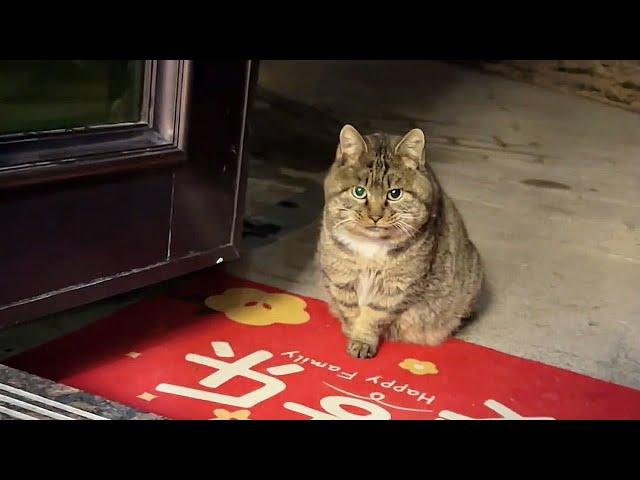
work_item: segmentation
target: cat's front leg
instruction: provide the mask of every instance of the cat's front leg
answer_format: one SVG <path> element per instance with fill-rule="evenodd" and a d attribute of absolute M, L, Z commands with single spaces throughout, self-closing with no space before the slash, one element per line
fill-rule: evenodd
<path fill-rule="evenodd" d="M 356 292 L 351 283 L 345 283 L 340 285 L 329 281 L 326 285 L 329 296 L 328 304 L 330 313 L 340 322 L 343 334 L 347 337 L 349 337 L 353 321 L 360 314 Z"/>
<path fill-rule="evenodd" d="M 357 316 L 353 320 L 348 337 L 347 353 L 356 358 L 372 358 L 377 352 L 379 341 L 386 327 L 397 318 L 398 312 L 402 311 L 402 307 L 405 300 L 406 286 L 399 282 L 394 282 L 388 278 L 385 284 L 370 301 L 360 308 Z"/>
<path fill-rule="evenodd" d="M 343 335 L 344 335 L 348 338 L 351 330 L 352 319 L 359 313 L 357 309 L 343 307 L 334 299 L 330 299 L 327 303 L 328 303 L 329 311 L 331 315 L 339 321 Z"/>
<path fill-rule="evenodd" d="M 348 334 L 347 353 L 354 358 L 372 358 L 377 352 L 380 337 L 388 316 L 387 312 L 375 310 L 366 306 L 361 308 L 359 314 L 352 322 Z"/>

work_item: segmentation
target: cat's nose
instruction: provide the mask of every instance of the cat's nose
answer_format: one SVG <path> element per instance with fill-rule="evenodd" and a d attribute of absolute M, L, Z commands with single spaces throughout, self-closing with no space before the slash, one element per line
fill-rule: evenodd
<path fill-rule="evenodd" d="M 375 223 L 382 218 L 382 215 L 370 215 L 370 217 L 374 223 Z"/>

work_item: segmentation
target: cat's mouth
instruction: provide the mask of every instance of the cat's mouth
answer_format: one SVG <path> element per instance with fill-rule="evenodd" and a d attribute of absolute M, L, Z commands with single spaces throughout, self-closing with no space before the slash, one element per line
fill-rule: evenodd
<path fill-rule="evenodd" d="M 385 240 L 390 239 L 393 235 L 394 231 L 390 227 L 384 226 L 366 226 L 360 225 L 357 229 L 357 233 L 362 236 L 367 238 L 381 240 Z"/>

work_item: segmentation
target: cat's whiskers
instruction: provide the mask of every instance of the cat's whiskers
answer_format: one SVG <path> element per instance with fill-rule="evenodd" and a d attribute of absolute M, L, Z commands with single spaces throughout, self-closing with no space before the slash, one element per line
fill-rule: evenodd
<path fill-rule="evenodd" d="M 394 223 L 393 225 L 392 223 L 392 227 L 402 233 L 407 234 L 407 232 L 398 224 Z"/>
<path fill-rule="evenodd" d="M 397 228 L 408 236 L 411 237 L 415 236 L 415 234 L 419 231 L 416 228 L 404 221 L 397 218 L 393 224 L 393 226 Z"/>
<path fill-rule="evenodd" d="M 403 229 L 407 235 L 407 236 L 412 237 L 413 237 L 413 234 L 408 228 L 405 224 L 400 224 Z"/>
<path fill-rule="evenodd" d="M 341 220 L 335 224 L 334 224 L 333 228 L 336 229 L 349 222 L 354 222 L 355 224 L 355 220 L 353 218 L 349 217 L 346 218 Z"/>
<path fill-rule="evenodd" d="M 418 230 L 417 228 L 410 224 L 402 220 L 397 221 L 400 223 L 409 229 L 409 230 L 417 232 Z"/>

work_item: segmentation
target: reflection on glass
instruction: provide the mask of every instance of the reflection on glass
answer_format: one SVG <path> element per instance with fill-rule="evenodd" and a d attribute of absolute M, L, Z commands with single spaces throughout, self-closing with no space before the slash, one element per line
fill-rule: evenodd
<path fill-rule="evenodd" d="M 82 60 L 46 61 L 10 61 L 0 60 L 0 135 L 140 121 L 144 78 L 144 61 L 88 61 Z"/>

